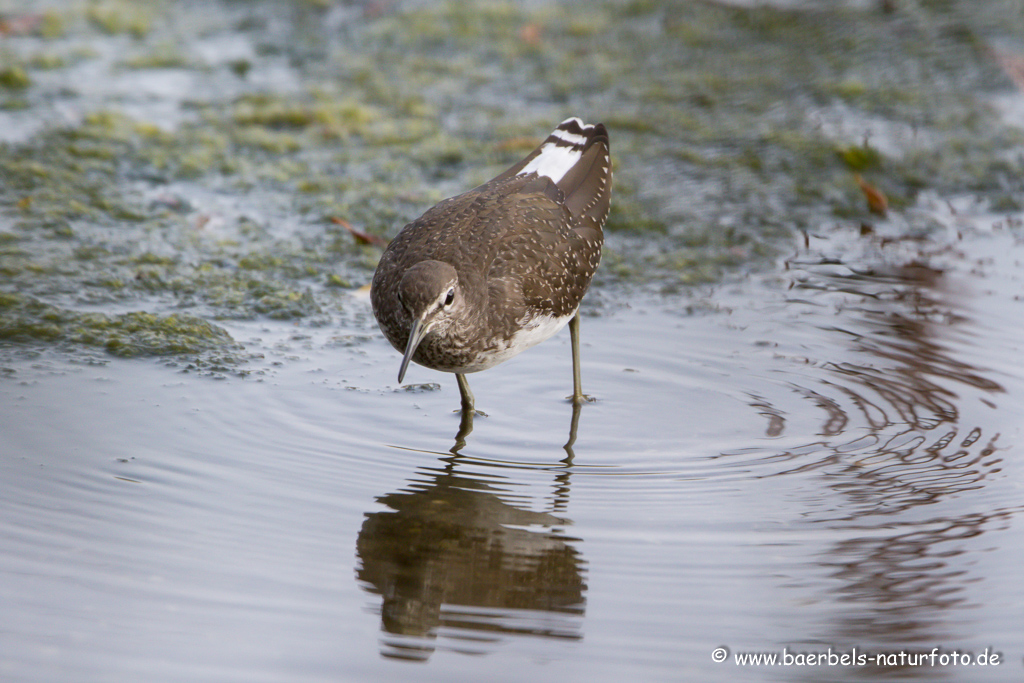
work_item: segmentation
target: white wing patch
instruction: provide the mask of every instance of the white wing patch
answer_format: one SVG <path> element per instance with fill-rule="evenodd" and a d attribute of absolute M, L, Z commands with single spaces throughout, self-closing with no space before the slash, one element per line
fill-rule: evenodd
<path fill-rule="evenodd" d="M 525 175 L 535 172 L 539 175 L 548 177 L 555 183 L 559 182 L 562 178 L 580 159 L 582 155 L 581 150 L 577 147 L 565 147 L 549 141 L 541 147 L 541 153 L 526 165 L 517 175 Z"/>

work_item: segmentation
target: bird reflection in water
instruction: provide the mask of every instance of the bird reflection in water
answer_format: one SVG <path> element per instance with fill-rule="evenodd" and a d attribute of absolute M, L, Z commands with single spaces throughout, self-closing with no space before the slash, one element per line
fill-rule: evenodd
<path fill-rule="evenodd" d="M 527 498 L 513 493 L 514 484 L 504 476 L 459 472 L 465 458 L 456 454 L 441 458 L 439 466 L 421 469 L 406 489 L 377 498 L 389 510 L 367 513 L 358 537 L 357 554 L 361 564 L 356 576 L 366 590 L 381 596 L 382 656 L 425 662 L 438 646 L 438 635 L 444 636 L 449 649 L 469 653 L 487 653 L 506 637 L 522 635 L 571 640 L 580 640 L 585 601 L 584 562 L 575 545 L 581 540 L 567 535 L 564 528 L 571 523 L 564 515 L 569 496 L 569 457 L 554 469 L 553 491 L 543 511 L 529 510 Z"/>

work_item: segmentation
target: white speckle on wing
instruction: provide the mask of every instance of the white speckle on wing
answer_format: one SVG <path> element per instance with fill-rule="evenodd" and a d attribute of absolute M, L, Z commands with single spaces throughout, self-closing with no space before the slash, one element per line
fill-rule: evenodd
<path fill-rule="evenodd" d="M 535 172 L 539 175 L 548 177 L 556 183 L 579 161 L 582 155 L 578 147 L 566 147 L 549 142 L 541 146 L 541 153 L 522 169 L 517 175 L 525 175 Z"/>

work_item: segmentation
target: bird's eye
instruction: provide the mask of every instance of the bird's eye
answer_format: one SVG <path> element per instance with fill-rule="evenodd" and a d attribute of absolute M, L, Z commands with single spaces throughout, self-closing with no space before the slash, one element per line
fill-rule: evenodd
<path fill-rule="evenodd" d="M 455 292 L 454 288 L 450 288 L 447 293 L 444 305 L 445 307 L 449 306 L 454 302 Z"/>

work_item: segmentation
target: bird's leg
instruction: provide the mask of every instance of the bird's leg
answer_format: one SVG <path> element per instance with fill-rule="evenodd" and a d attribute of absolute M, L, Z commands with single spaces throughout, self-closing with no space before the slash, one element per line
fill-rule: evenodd
<path fill-rule="evenodd" d="M 567 454 L 567 458 L 563 462 L 570 467 L 575 456 L 573 449 L 577 436 L 579 421 L 581 410 L 581 402 L 573 402 L 572 407 L 572 415 L 569 434 L 569 439 L 563 447 Z"/>
<path fill-rule="evenodd" d="M 475 400 L 464 374 L 456 372 L 456 376 L 461 396 L 461 405 L 463 413 L 470 413 L 474 412 L 475 406 Z"/>
<path fill-rule="evenodd" d="M 573 377 L 574 391 L 571 399 L 574 403 L 579 404 L 586 402 L 593 402 L 593 398 L 582 393 L 581 384 L 580 358 L 579 343 L 579 312 L 577 311 L 569 322 L 572 352 Z"/>
<path fill-rule="evenodd" d="M 458 456 L 460 450 L 466 446 L 466 440 L 473 429 L 473 419 L 476 411 L 462 409 L 460 417 L 460 424 L 458 432 L 455 438 L 455 444 L 449 451 Z"/>

